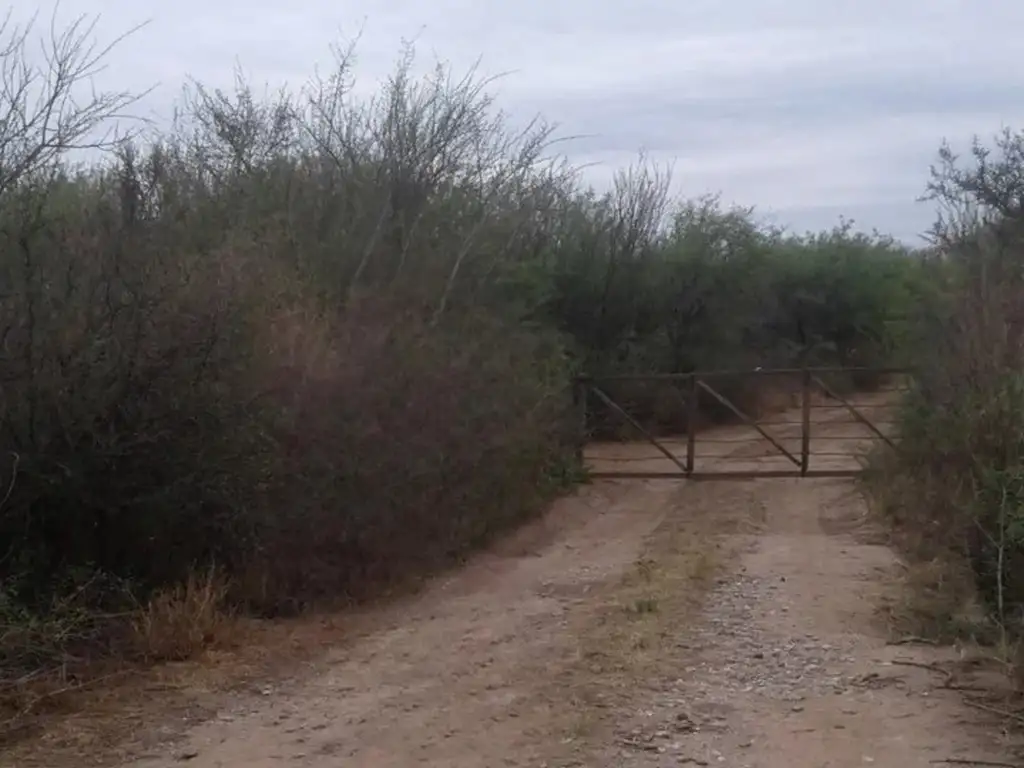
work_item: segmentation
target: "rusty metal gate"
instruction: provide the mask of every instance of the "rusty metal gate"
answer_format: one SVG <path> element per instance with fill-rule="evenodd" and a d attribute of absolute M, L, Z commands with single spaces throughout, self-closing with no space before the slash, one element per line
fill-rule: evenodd
<path fill-rule="evenodd" d="M 626 439 L 594 439 L 581 449 L 581 459 L 593 478 L 684 478 L 697 480 L 777 477 L 849 477 L 864 472 L 863 456 L 878 441 L 893 445 L 891 434 L 900 392 L 907 389 L 908 373 L 904 369 L 847 367 L 700 372 L 677 374 L 580 377 L 575 384 L 579 416 L 589 428 L 595 412 L 601 411 L 627 429 Z M 646 423 L 628 395 L 616 394 L 626 387 L 639 385 L 649 392 L 655 387 L 670 390 L 678 400 L 677 418 L 656 427 Z M 764 403 L 767 394 L 782 402 Z"/>

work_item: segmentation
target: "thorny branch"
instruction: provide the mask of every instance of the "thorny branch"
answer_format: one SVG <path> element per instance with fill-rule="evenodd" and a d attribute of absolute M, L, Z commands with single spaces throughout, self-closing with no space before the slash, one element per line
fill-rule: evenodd
<path fill-rule="evenodd" d="M 80 16 L 62 30 L 58 29 L 55 10 L 47 34 L 41 42 L 42 63 L 34 63 L 27 50 L 37 16 L 22 27 L 13 25 L 9 11 L 0 27 L 0 78 L 0 194 L 70 151 L 89 149 L 110 149 L 118 140 L 108 122 L 128 116 L 124 112 L 143 95 L 124 91 L 97 91 L 92 79 L 103 70 L 102 62 L 118 44 L 143 26 L 136 26 L 107 44 L 99 44 L 92 38 L 98 20 Z"/>

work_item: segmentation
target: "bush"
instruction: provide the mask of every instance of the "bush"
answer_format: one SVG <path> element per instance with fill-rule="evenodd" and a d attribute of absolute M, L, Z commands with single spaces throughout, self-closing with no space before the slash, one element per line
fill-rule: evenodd
<path fill-rule="evenodd" d="M 444 67 L 416 80 L 407 50 L 379 98 L 364 103 L 351 98 L 351 51 L 337 48 L 334 71 L 294 92 L 258 96 L 240 77 L 231 93 L 189 85 L 172 130 L 118 140 L 98 162 L 76 169 L 68 156 L 132 100 L 127 94 L 102 94 L 82 107 L 68 95 L 97 59 L 89 51 L 90 26 L 78 26 L 52 53 L 72 74 L 46 83 L 57 109 L 24 122 L 29 106 L 14 89 L 0 92 L 0 146 L 5 164 L 0 182 L 0 458 L 0 569 L 5 663 L 11 674 L 100 651 L 161 659 L 188 656 L 214 635 L 222 607 L 275 615 L 322 600 L 369 597 L 385 586 L 431 571 L 539 511 L 549 496 L 577 476 L 573 456 L 583 437 L 571 409 L 571 376 L 580 371 L 683 372 L 705 367 L 886 360 L 917 274 L 905 250 L 882 238 L 858 237 L 847 226 L 819 236 L 795 237 L 758 224 L 750 211 L 723 208 L 715 199 L 673 204 L 667 174 L 643 162 L 623 172 L 611 192 L 584 190 L 566 161 L 550 152 L 551 129 L 539 121 L 514 131 L 474 73 L 458 80 Z M 672 422 L 676 405 L 637 391 L 636 413 Z M 15 77 L 26 37 L 16 32 L 2 65 Z"/>
<path fill-rule="evenodd" d="M 695 371 L 816 366 L 896 366 L 908 333 L 911 309 L 923 290 L 921 261 L 908 249 L 884 237 L 856 234 L 847 221 L 827 232 L 797 237 L 760 224 L 749 210 L 723 208 L 715 197 L 680 205 L 665 227 L 650 226 L 645 229 L 654 233 L 636 253 L 604 262 L 587 251 L 555 283 L 557 290 L 550 310 L 558 325 L 577 341 L 587 368 L 594 375 L 621 373 L 686 373 Z M 632 382 L 616 384 L 614 396 L 647 426 L 657 431 L 662 425 L 676 431 L 687 422 L 682 399 L 659 384 Z M 741 376 L 719 379 L 722 394 L 750 413 L 757 411 L 765 391 Z M 619 419 L 598 406 L 591 415 L 596 434 L 613 437 L 621 431 Z M 709 402 L 703 410 L 711 420 L 730 420 L 733 414 Z M 621 186 L 609 199 L 628 193 L 629 186 Z M 870 386 L 876 382 L 859 380 L 846 386 Z M 642 175 L 639 183 L 654 183 Z"/>
<path fill-rule="evenodd" d="M 513 303 L 489 301 L 514 266 L 509 237 L 532 231 L 519 220 L 559 178 L 536 160 L 546 129 L 514 134 L 495 121 L 477 84 L 432 77 L 421 86 L 409 82 L 407 60 L 389 88 L 390 100 L 350 109 L 335 91 L 307 89 L 305 106 L 287 95 L 260 102 L 243 82 L 233 95 L 189 89 L 176 131 L 154 140 L 118 142 L 109 161 L 77 173 L 69 170 L 61 150 L 11 180 L 0 196 L 2 387 L 0 399 L 0 450 L 6 459 L 0 521 L 0 573 L 11 626 L 75 627 L 45 646 L 50 663 L 62 664 L 69 649 L 98 643 L 84 616 L 122 616 L 140 603 L 149 606 L 135 623 L 159 619 L 145 637 L 161 635 L 173 614 L 202 604 L 205 625 L 215 602 L 192 600 L 191 575 L 214 565 L 227 579 L 226 600 L 262 613 L 277 613 L 323 598 L 364 596 L 385 583 L 438 566 L 533 513 L 571 473 L 568 361 L 554 332 L 522 326 Z M 177 656 L 202 644 L 185 631 L 168 649 L 146 651 L 150 658 Z M 86 108 L 100 120 L 122 102 L 111 98 Z M 344 57 L 332 82 L 340 89 L 348 73 Z M 43 663 L 36 655 L 14 654 L 9 662 Z M 57 101 L 71 84 L 58 82 Z"/>
<path fill-rule="evenodd" d="M 993 150 L 976 141 L 972 163 L 965 165 L 945 147 L 929 187 L 932 197 L 943 205 L 943 214 L 934 230 L 935 250 L 929 269 L 934 290 L 923 304 L 916 335 L 919 369 L 915 388 L 901 419 L 901 451 L 887 458 L 887 473 L 899 479 L 899 492 L 891 502 L 890 512 L 916 532 L 915 554 L 922 558 L 957 557 L 970 565 L 976 589 L 999 624 L 1012 634 L 1019 633 L 1024 612 L 1024 339 L 1024 270 L 1024 212 L 1021 208 L 1020 181 L 1024 172 L 1024 134 L 1006 133 L 997 138 Z"/>
<path fill-rule="evenodd" d="M 568 375 L 558 344 L 480 314 L 450 318 L 440 327 L 426 328 L 390 305 L 371 302 L 348 309 L 341 327 L 319 335 L 301 327 L 293 330 L 281 376 L 284 383 L 277 404 L 283 417 L 276 433 L 277 477 L 285 479 L 268 495 L 269 508 L 289 511 L 272 517 L 247 576 L 248 596 L 259 595 L 259 603 L 351 593 L 355 597 L 403 576 L 431 570 L 533 514 L 566 477 L 572 450 L 567 427 L 570 410 Z"/>

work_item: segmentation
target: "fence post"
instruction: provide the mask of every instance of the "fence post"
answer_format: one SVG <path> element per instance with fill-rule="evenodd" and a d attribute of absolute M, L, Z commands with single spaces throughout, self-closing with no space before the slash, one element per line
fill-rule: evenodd
<path fill-rule="evenodd" d="M 696 373 L 691 373 L 690 378 L 690 392 L 688 402 L 686 471 L 687 475 L 692 475 L 695 467 L 695 451 L 696 431 L 699 412 L 699 387 Z"/>
<path fill-rule="evenodd" d="M 801 475 L 806 477 L 809 467 L 810 450 L 811 408 L 811 372 L 805 368 L 802 373 L 801 393 L 802 409 L 802 430 L 801 435 L 802 439 L 801 452 Z"/>
<path fill-rule="evenodd" d="M 576 422 L 575 448 L 577 462 L 582 466 L 584 459 L 584 451 L 587 440 L 587 384 L 583 376 L 574 378 L 572 395 Z"/>

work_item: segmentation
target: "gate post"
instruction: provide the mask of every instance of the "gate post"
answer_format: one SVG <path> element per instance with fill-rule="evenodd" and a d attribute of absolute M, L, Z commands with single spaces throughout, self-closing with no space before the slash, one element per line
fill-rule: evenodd
<path fill-rule="evenodd" d="M 690 373 L 690 392 L 688 402 L 686 474 L 692 476 L 695 466 L 695 449 L 696 431 L 699 414 L 699 385 L 696 373 Z"/>
<path fill-rule="evenodd" d="M 801 451 L 801 475 L 806 477 L 809 467 L 810 449 L 811 409 L 811 372 L 805 368 L 802 373 L 801 381 L 802 419 L 802 427 L 801 436 L 802 440 Z"/>

